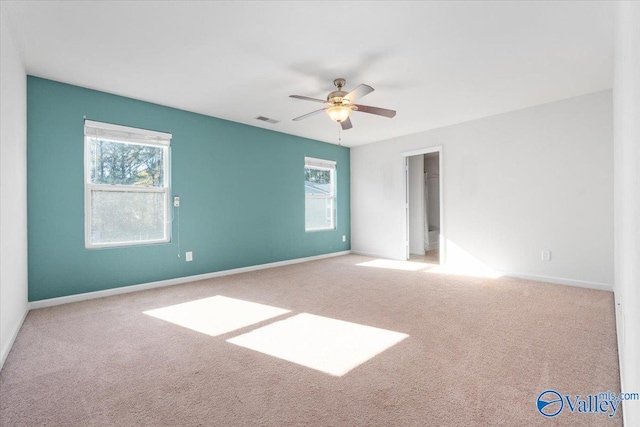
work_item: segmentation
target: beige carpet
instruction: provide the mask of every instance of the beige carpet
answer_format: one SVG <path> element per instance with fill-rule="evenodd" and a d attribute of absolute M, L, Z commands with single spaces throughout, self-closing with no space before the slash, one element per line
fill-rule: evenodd
<path fill-rule="evenodd" d="M 434 273 L 425 268 L 401 270 L 406 263 L 379 263 L 370 258 L 351 255 L 330 259 L 60 306 L 30 312 L 0 375 L 0 424 L 4 426 L 35 425 L 202 426 L 350 426 L 621 425 L 621 408 L 612 420 L 601 414 L 572 414 L 566 409 L 554 419 L 546 419 L 536 410 L 536 398 L 546 388 L 577 395 L 620 390 L 612 293 L 508 278 L 488 279 Z M 324 318 L 338 320 L 399 333 L 388 336 L 395 344 L 342 375 L 334 375 L 233 343 L 251 341 L 265 335 L 268 341 L 293 319 L 309 321 Z M 210 301 L 243 301 L 289 310 L 284 314 L 220 335 L 198 332 L 145 313 L 164 313 L 161 308 L 217 296 Z M 312 330 L 292 345 L 331 337 Z"/>
<path fill-rule="evenodd" d="M 411 254 L 410 257 L 409 261 L 414 261 L 439 264 L 439 251 L 438 249 L 435 249 L 428 251 L 423 255 Z"/>

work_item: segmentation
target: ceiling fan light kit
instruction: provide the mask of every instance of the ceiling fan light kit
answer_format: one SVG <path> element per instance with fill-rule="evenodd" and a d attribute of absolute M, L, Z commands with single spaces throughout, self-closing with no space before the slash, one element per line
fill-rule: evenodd
<path fill-rule="evenodd" d="M 363 84 L 360 85 L 350 92 L 342 90 L 347 81 L 341 77 L 333 80 L 337 90 L 329 93 L 327 97 L 326 101 L 319 99 L 298 95 L 290 95 L 290 97 L 303 100 L 328 104 L 328 107 L 294 118 L 293 121 L 298 121 L 319 113 L 325 111 L 332 120 L 340 124 L 343 130 L 347 130 L 353 127 L 350 120 L 350 116 L 353 111 L 358 111 L 390 118 L 396 115 L 396 111 L 381 108 L 359 105 L 353 103 L 356 98 L 364 96 L 374 91 L 373 87 Z"/>
<path fill-rule="evenodd" d="M 344 106 L 334 106 L 327 109 L 326 110 L 327 113 L 332 120 L 340 123 L 346 121 L 350 117 L 352 110 L 350 107 Z"/>

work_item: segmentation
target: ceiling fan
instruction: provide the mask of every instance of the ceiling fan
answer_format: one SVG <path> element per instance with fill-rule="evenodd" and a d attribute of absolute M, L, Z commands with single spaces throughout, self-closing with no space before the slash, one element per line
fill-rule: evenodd
<path fill-rule="evenodd" d="M 319 99 L 298 95 L 289 95 L 293 98 L 327 104 L 327 107 L 311 112 L 293 119 L 293 121 L 298 121 L 312 116 L 321 112 L 326 111 L 330 118 L 340 124 L 343 130 L 347 130 L 353 127 L 350 116 L 353 111 L 357 111 L 392 118 L 396 115 L 396 111 L 387 109 L 357 104 L 354 103 L 356 98 L 360 98 L 374 91 L 372 87 L 362 83 L 350 92 L 343 91 L 346 80 L 342 78 L 338 78 L 334 80 L 334 84 L 338 89 L 329 93 L 326 100 Z"/>

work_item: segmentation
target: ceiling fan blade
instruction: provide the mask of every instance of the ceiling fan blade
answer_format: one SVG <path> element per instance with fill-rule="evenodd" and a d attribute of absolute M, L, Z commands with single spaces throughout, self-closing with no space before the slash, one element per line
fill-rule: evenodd
<path fill-rule="evenodd" d="M 375 89 L 368 85 L 364 84 L 361 84 L 347 94 L 344 98 L 348 99 L 352 104 L 354 102 L 356 98 L 361 98 L 374 91 L 374 90 Z"/>
<path fill-rule="evenodd" d="M 291 98 L 310 101 L 315 102 L 323 103 L 327 103 L 327 101 L 325 100 L 318 99 L 304 96 L 296 95 L 290 95 Z"/>
<path fill-rule="evenodd" d="M 317 114 L 326 110 L 326 108 L 324 109 L 320 109 L 303 115 L 295 118 L 294 117 L 293 121 L 299 121 L 301 120 Z"/>
<path fill-rule="evenodd" d="M 395 117 L 397 111 L 382 108 L 362 105 L 354 104 L 356 111 L 368 113 L 382 116 L 386 117 L 391 118 Z"/>
<path fill-rule="evenodd" d="M 340 123 L 342 130 L 347 130 L 352 128 L 353 126 L 351 121 L 350 118 L 347 118 L 346 120 Z"/>

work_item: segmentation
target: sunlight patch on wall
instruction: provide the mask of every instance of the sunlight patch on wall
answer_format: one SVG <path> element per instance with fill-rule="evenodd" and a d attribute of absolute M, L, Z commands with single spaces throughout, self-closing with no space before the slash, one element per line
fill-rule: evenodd
<path fill-rule="evenodd" d="M 215 296 L 152 310 L 145 311 L 144 314 L 211 336 L 217 336 L 269 319 L 291 312 L 284 309 L 222 296 Z"/>
<path fill-rule="evenodd" d="M 335 376 L 342 376 L 367 361 L 408 337 L 406 334 L 305 313 L 276 322 L 242 335 L 227 340 L 227 342 L 301 365 Z"/>
<path fill-rule="evenodd" d="M 502 277 L 501 273 L 493 269 L 465 250 L 449 239 L 446 243 L 447 253 L 447 263 L 442 266 L 438 266 L 432 269 L 428 270 L 428 273 L 443 274 L 457 275 L 488 278 L 497 278 Z"/>

